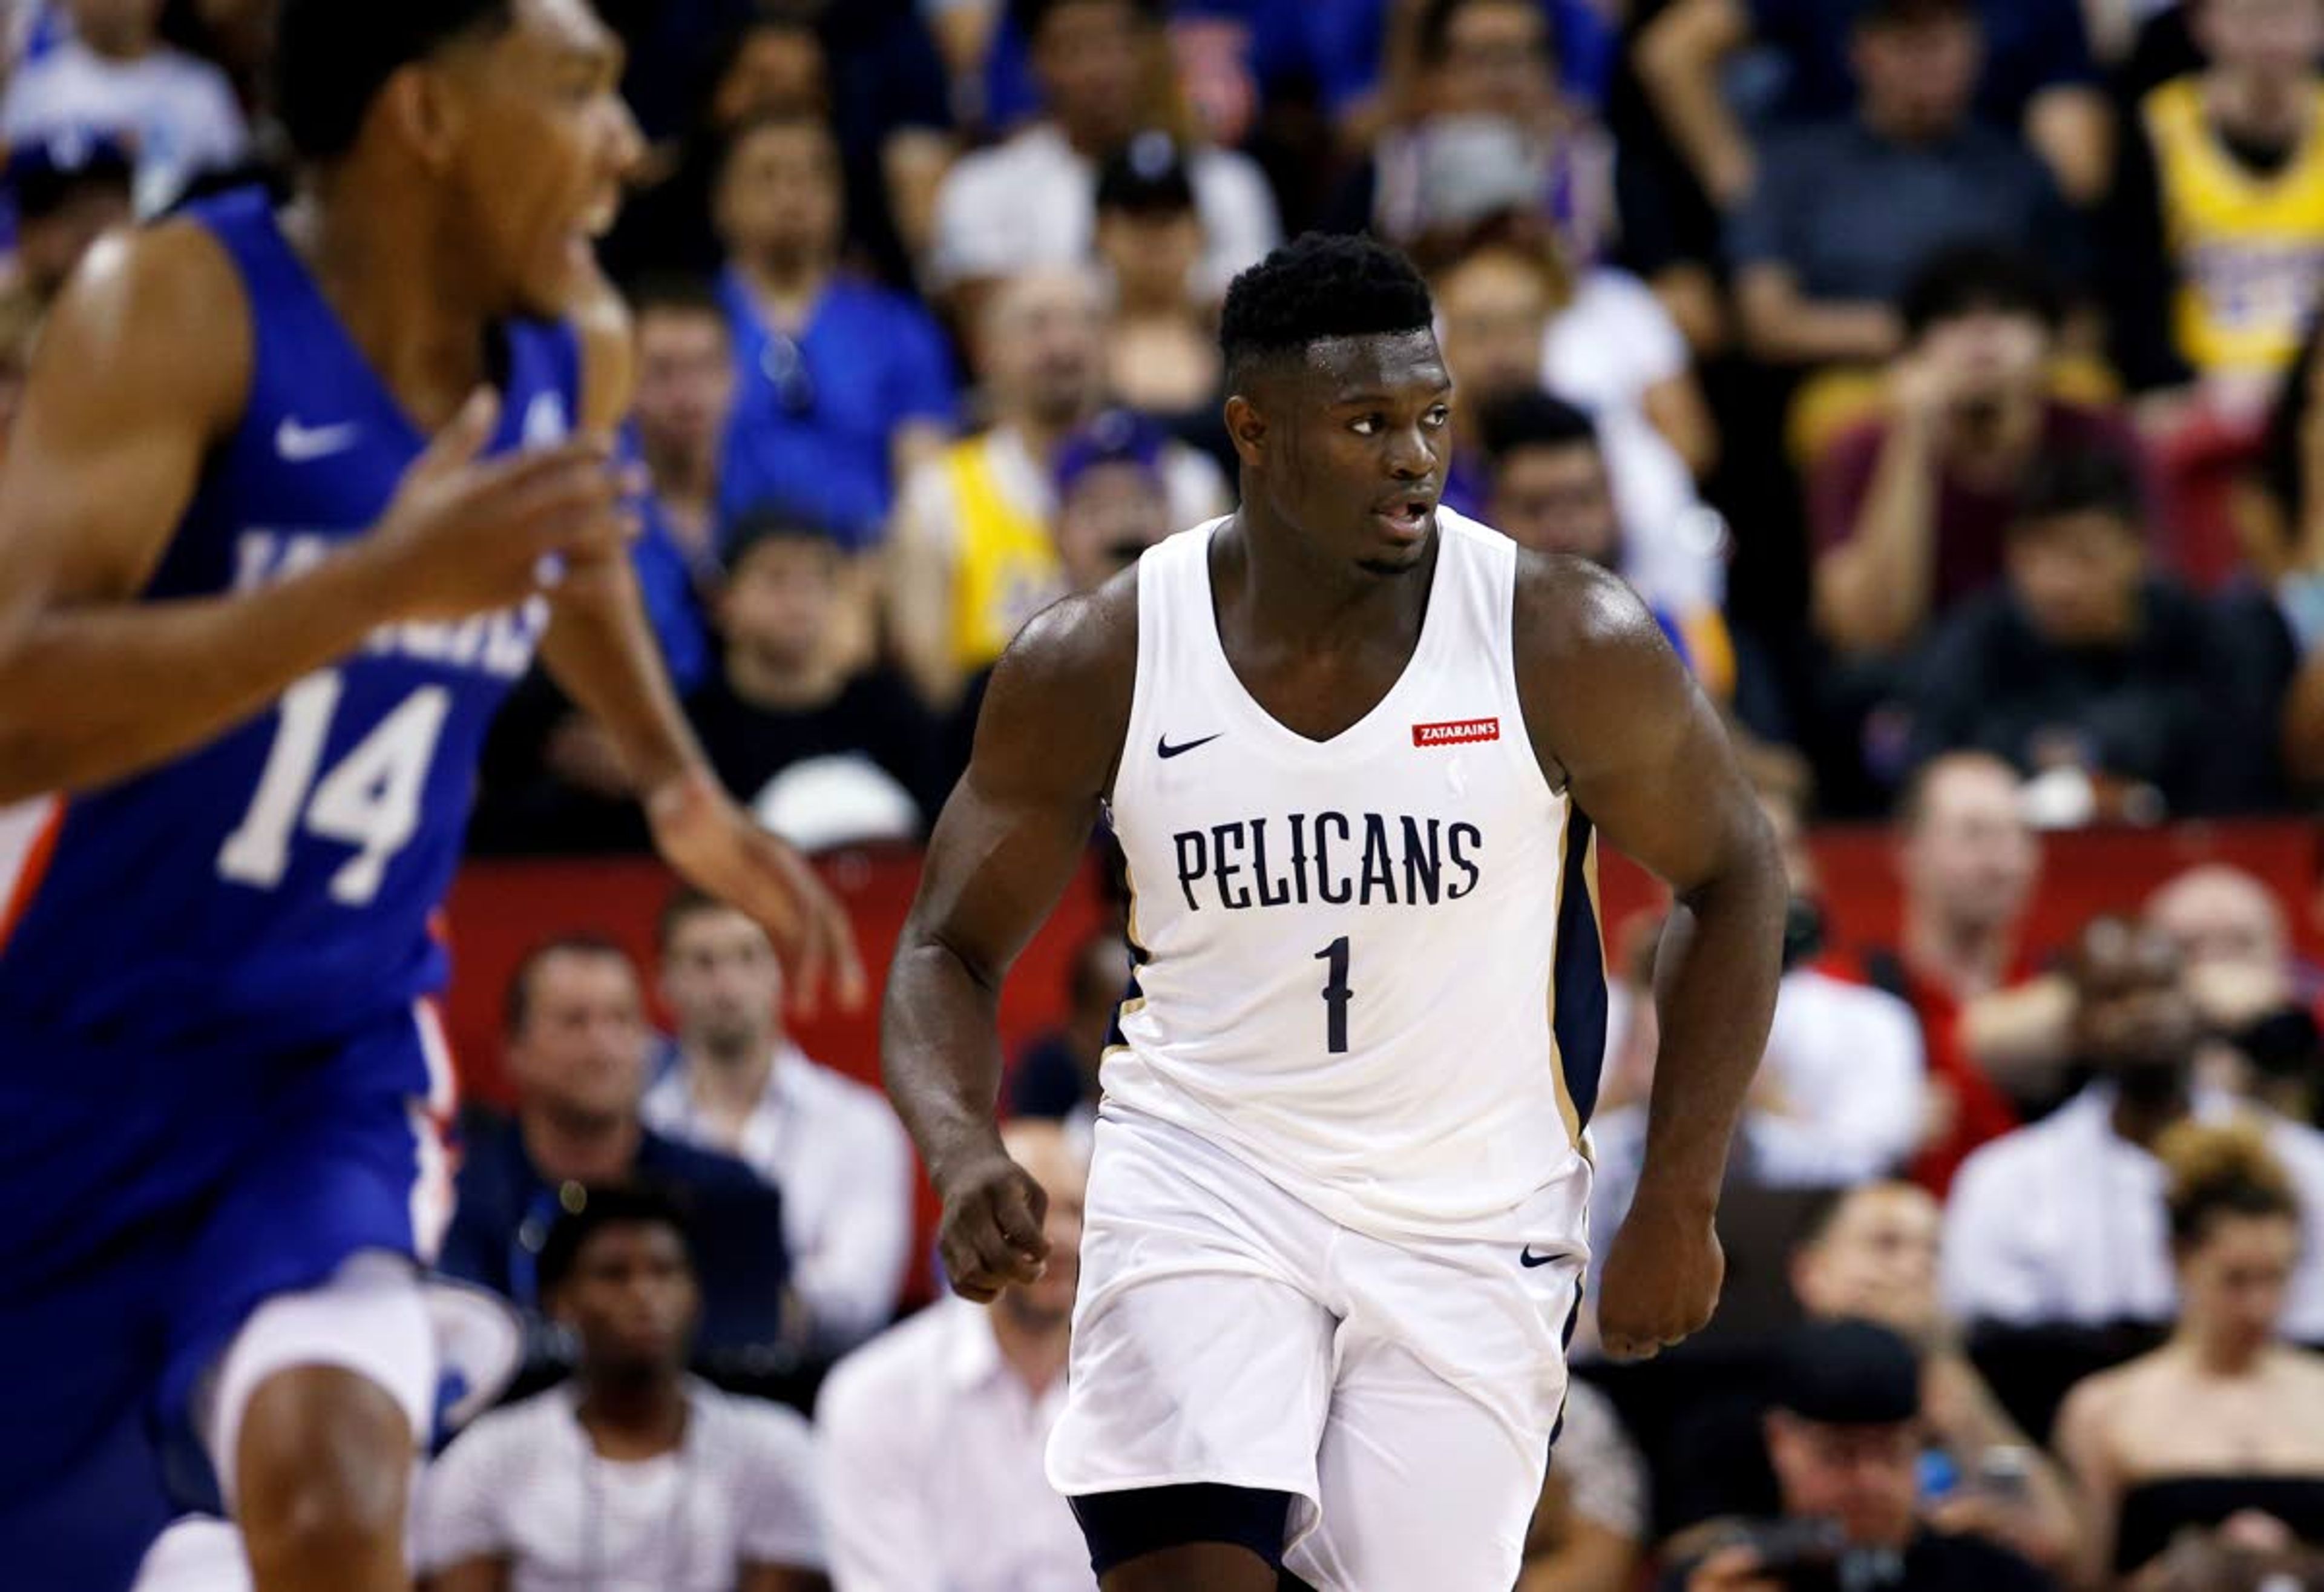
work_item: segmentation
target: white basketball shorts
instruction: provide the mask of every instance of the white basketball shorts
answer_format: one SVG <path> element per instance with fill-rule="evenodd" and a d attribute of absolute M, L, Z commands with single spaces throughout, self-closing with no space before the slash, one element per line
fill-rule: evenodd
<path fill-rule="evenodd" d="M 1294 1495 L 1285 1566 L 1322 1592 L 1504 1592 L 1515 1581 L 1567 1384 L 1563 1349 L 1586 1263 L 1587 1167 L 1548 1187 L 1481 1237 L 1386 1240 L 1337 1225 L 1227 1151 L 1190 1131 L 1108 1105 L 1100 1112 L 1085 1217 L 1066 1405 L 1047 1450 L 1050 1483 L 1067 1496 L 1198 1483 L 1281 1491 Z"/>

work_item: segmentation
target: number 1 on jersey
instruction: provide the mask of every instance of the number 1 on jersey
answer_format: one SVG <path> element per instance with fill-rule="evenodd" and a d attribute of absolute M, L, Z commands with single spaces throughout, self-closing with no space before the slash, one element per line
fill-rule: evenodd
<path fill-rule="evenodd" d="M 1350 958 L 1350 938 L 1343 935 L 1315 955 L 1314 959 L 1328 961 L 1329 978 L 1321 994 L 1327 1007 L 1327 1049 L 1329 1053 L 1341 1054 L 1348 1051 L 1347 1009 L 1352 993 L 1349 984 Z"/>

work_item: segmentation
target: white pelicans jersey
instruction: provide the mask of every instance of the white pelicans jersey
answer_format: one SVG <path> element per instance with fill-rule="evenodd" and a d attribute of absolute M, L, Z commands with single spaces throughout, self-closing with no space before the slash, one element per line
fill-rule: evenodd
<path fill-rule="evenodd" d="M 1596 1095 L 1607 1012 L 1591 828 L 1542 771 L 1525 727 L 1512 657 L 1516 546 L 1501 534 L 1440 508 L 1439 549 L 1421 637 L 1398 681 L 1357 724 L 1320 743 L 1286 729 L 1250 696 L 1229 663 L 1215 623 L 1208 549 L 1222 520 L 1168 538 L 1140 560 L 1136 691 L 1110 812 L 1130 867 L 1135 984 L 1101 1069 L 1105 1111 L 1142 1114 L 1201 1135 L 1340 1225 L 1379 1236 L 1511 1237 L 1582 1247 L 1581 1205 L 1564 1234 L 1541 1230 L 1542 1194 L 1554 1185 L 1586 1204 L 1588 1174 L 1581 1135 Z"/>

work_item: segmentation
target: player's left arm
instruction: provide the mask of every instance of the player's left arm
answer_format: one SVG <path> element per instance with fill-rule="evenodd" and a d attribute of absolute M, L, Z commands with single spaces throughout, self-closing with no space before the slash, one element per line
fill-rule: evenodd
<path fill-rule="evenodd" d="M 1724 1265 L 1711 1228 L 1730 1139 L 1766 1043 L 1779 971 L 1786 884 L 1772 832 L 1737 761 L 1724 727 L 1637 596 L 1616 577 L 1579 561 L 1520 555 L 1516 643 L 1520 692 L 1530 736 L 1544 768 L 1609 842 L 1668 882 L 1675 899 L 1655 967 L 1659 1043 L 1643 1165 L 1630 1213 L 1609 1255 L 1600 1304 L 1600 1333 L 1612 1353 L 1649 1353 L 1701 1328 L 1715 1305 Z"/>
<path fill-rule="evenodd" d="M 801 857 L 752 821 L 724 791 L 709 767 L 677 700 L 627 558 L 612 558 L 569 570 L 555 594 L 552 621 L 542 644 L 542 662 L 562 689 L 607 731 L 647 810 L 659 850 L 680 875 L 744 911 L 766 927 L 792 975 L 798 1005 L 810 1008 L 825 976 L 833 979 L 844 1003 L 853 1007 L 862 998 L 863 976 L 845 914 Z M 632 384 L 633 347 L 627 310 L 607 287 L 576 315 L 583 346 L 582 430 L 610 439 L 628 412 Z"/>

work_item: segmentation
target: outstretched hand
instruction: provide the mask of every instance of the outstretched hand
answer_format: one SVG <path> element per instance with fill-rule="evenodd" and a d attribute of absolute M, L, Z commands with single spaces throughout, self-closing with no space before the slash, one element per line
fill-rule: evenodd
<path fill-rule="evenodd" d="M 700 769 L 681 775 L 649 796 L 646 806 L 659 852 L 682 877 L 752 918 L 767 931 L 785 968 L 793 1012 L 805 1017 L 816 1014 L 827 981 L 844 1010 L 859 1010 L 866 995 L 865 976 L 846 912 L 795 849 L 758 826 Z"/>
<path fill-rule="evenodd" d="M 1600 1337 L 1606 1352 L 1617 1358 L 1647 1358 L 1684 1340 L 1708 1322 L 1718 1302 L 1726 1264 L 1710 1210 L 1662 1200 L 1643 1189 L 1613 1241 L 1602 1275 L 1598 1309 Z"/>

